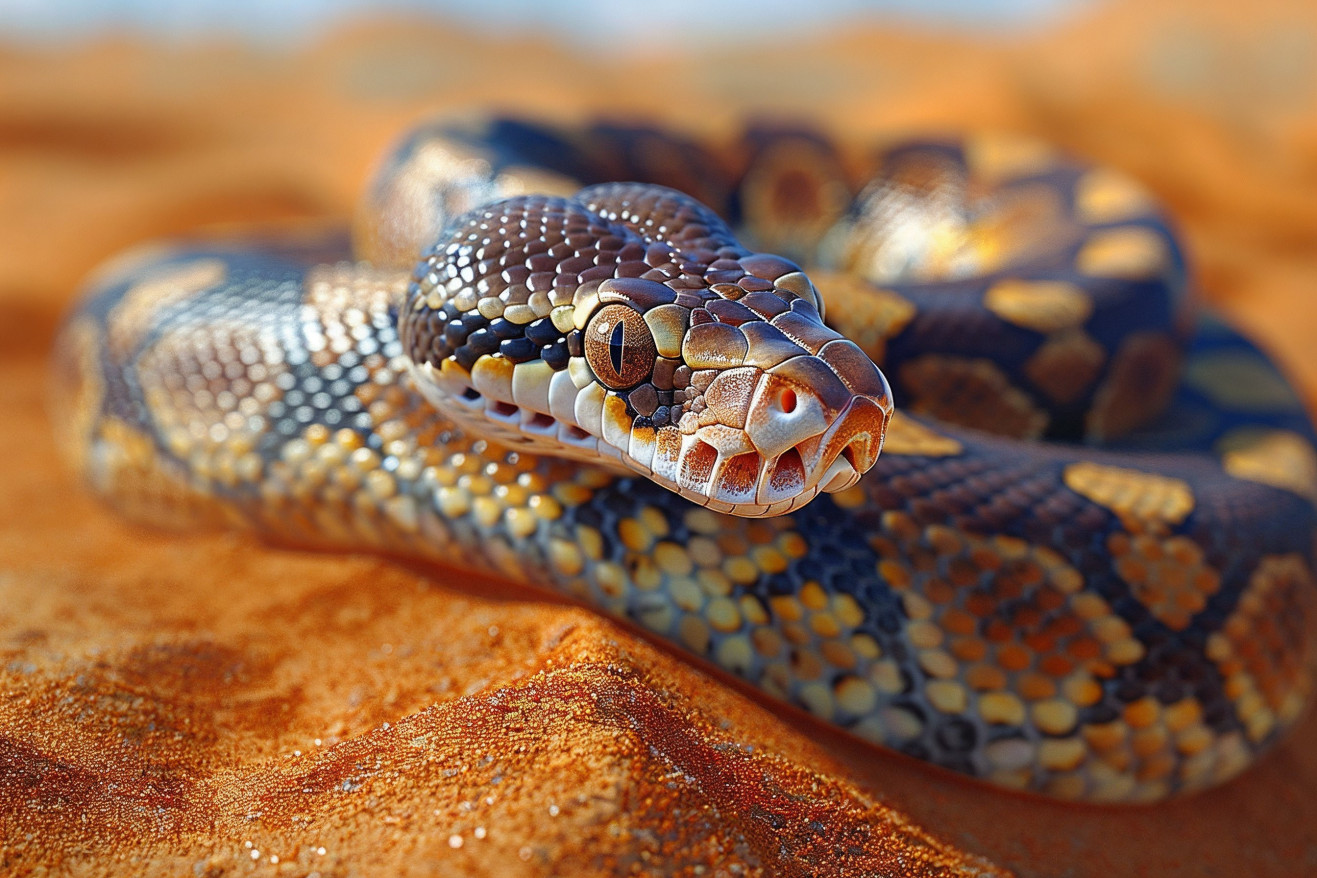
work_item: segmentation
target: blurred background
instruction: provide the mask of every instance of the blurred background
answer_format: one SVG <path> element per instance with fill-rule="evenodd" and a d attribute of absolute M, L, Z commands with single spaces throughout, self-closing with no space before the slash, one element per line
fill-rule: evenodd
<path fill-rule="evenodd" d="M 594 0 L 573 3 L 514 0 L 486 4 L 457 0 L 292 0 L 276 4 L 251 0 L 168 3 L 157 0 L 64 0 L 10 0 L 0 11 L 0 29 L 19 39 L 53 41 L 84 38 L 108 31 L 135 32 L 173 39 L 193 39 L 225 34 L 265 43 L 307 39 L 351 19 L 384 15 L 441 18 L 485 33 L 547 36 L 606 51 L 660 50 L 679 40 L 685 45 L 742 40 L 829 29 L 858 22 L 903 21 L 938 26 L 1004 31 L 1033 26 L 1087 5 L 1093 0 L 834 0 L 800 4 L 766 4 L 752 0 L 730 0 L 715 4 L 693 0 L 665 0 L 655 3 L 632 4 Z"/>

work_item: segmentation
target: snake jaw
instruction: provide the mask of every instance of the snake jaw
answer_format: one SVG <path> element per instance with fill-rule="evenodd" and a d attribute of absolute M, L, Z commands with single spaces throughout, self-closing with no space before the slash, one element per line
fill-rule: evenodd
<path fill-rule="evenodd" d="M 761 377 L 746 420 L 746 430 L 755 447 L 768 461 L 761 476 L 758 503 L 769 506 L 786 498 L 791 492 L 817 494 L 819 490 L 834 492 L 851 487 L 876 461 L 892 410 L 891 396 L 884 376 L 851 342 L 839 339 L 827 343 L 817 355 L 790 358 Z"/>
<path fill-rule="evenodd" d="M 742 416 L 746 423 L 714 423 L 701 426 L 685 436 L 667 472 L 655 466 L 654 477 L 660 481 L 671 481 L 682 494 L 709 506 L 745 516 L 771 515 L 797 508 L 823 492 L 837 492 L 853 486 L 876 461 L 891 410 L 867 396 L 853 396 L 840 412 L 826 412 L 819 394 L 766 372 L 756 382 L 754 398 Z M 790 401 L 792 412 L 782 412 L 784 398 Z"/>
<path fill-rule="evenodd" d="M 892 411 L 890 403 L 885 407 L 866 397 L 856 397 L 848 409 L 834 424 L 825 438 L 821 459 L 829 462 L 819 482 L 824 492 L 835 493 L 851 487 L 874 465 L 879 455 Z"/>
<path fill-rule="evenodd" d="M 856 396 L 824 432 L 793 444 L 774 457 L 767 459 L 760 476 L 756 500 L 759 505 L 769 507 L 798 495 L 808 500 L 822 492 L 834 493 L 853 486 L 875 464 L 891 410 L 885 409 L 868 398 Z"/>

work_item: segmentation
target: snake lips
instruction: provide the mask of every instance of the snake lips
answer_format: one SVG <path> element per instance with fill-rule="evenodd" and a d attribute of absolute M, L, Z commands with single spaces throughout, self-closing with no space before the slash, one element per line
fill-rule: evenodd
<path fill-rule="evenodd" d="M 892 406 L 887 381 L 862 350 L 823 324 L 817 291 L 794 262 L 744 249 L 713 213 L 690 197 L 658 187 L 611 183 L 583 190 L 573 199 L 525 197 L 502 201 L 460 217 L 418 269 L 399 323 L 415 381 L 428 398 L 476 433 L 637 472 L 704 506 L 743 516 L 772 516 L 797 508 L 822 491 L 840 491 L 855 484 L 877 459 Z"/>

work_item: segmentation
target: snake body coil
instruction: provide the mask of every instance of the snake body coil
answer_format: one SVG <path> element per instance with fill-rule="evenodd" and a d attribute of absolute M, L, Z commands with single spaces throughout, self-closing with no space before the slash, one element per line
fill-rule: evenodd
<path fill-rule="evenodd" d="M 379 550 L 477 568 L 566 593 L 652 630 L 810 712 L 881 744 L 999 784 L 1075 800 L 1151 800 L 1232 777 L 1294 722 L 1310 697 L 1317 458 L 1310 424 L 1291 390 L 1253 346 L 1216 321 L 1183 319 L 1184 265 L 1154 202 L 1132 181 L 1029 144 L 985 139 L 897 147 L 855 156 L 810 131 L 758 128 L 719 150 L 643 127 L 567 128 L 497 120 L 435 124 L 408 137 L 383 165 L 357 219 L 355 255 L 336 243 L 182 244 L 121 259 L 102 274 L 61 335 L 57 356 L 59 435 L 69 455 L 96 490 L 133 517 L 166 524 L 228 524 L 296 545 Z M 745 248 L 731 229 L 773 252 Z"/>

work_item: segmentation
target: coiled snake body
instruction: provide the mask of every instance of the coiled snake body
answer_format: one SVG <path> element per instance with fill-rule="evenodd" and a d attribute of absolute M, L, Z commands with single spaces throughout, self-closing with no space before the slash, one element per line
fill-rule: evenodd
<path fill-rule="evenodd" d="M 717 148 L 638 126 L 555 127 L 511 120 L 437 123 L 411 134 L 383 164 L 357 219 L 354 252 L 331 242 L 181 244 L 125 257 L 103 272 L 61 334 L 57 357 L 60 439 L 95 490 L 132 516 L 159 523 L 237 525 L 294 545 L 374 549 L 483 569 L 563 592 L 637 623 L 857 735 L 995 783 L 1072 799 L 1151 800 L 1233 776 L 1296 720 L 1309 696 L 1317 455 L 1303 408 L 1270 363 L 1219 322 L 1183 318 L 1184 269 L 1174 240 L 1151 198 L 1129 179 L 1022 142 L 980 138 L 852 154 L 808 130 L 761 127 Z M 750 251 L 731 227 L 783 257 Z"/>

